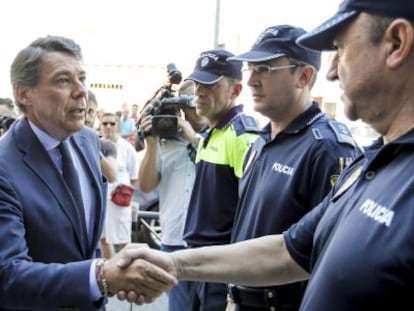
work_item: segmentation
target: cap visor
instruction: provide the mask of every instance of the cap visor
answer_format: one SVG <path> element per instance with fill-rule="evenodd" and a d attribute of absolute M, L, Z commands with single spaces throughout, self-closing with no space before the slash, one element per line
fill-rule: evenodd
<path fill-rule="evenodd" d="M 224 77 L 222 76 L 216 75 L 209 72 L 203 71 L 194 71 L 193 73 L 188 76 L 185 80 L 192 80 L 198 83 L 205 84 L 213 84 L 219 81 Z"/>
<path fill-rule="evenodd" d="M 311 31 L 299 37 L 296 41 L 299 45 L 305 48 L 318 51 L 329 50 L 333 50 L 334 48 L 332 43 L 335 37 L 345 24 L 351 21 L 359 12 L 354 10 L 352 11 L 338 13 L 334 16 L 326 21 L 318 27 Z"/>
<path fill-rule="evenodd" d="M 229 57 L 226 61 L 236 61 L 255 62 L 263 62 L 281 57 L 286 55 L 283 53 L 272 53 L 260 51 L 250 51 L 236 56 Z"/>

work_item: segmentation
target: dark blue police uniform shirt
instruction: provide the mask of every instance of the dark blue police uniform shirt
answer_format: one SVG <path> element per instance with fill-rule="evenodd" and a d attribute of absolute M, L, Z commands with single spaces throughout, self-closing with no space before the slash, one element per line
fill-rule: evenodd
<path fill-rule="evenodd" d="M 414 130 L 413 130 L 394 141 L 383 146 L 375 144 L 362 155 L 344 172 L 327 198 L 318 206 L 287 231 L 284 235 L 288 250 L 294 260 L 303 268 L 312 273 L 302 304 L 301 310 L 335 311 L 364 310 L 402 310 L 399 306 L 405 306 L 403 310 L 414 310 L 414 188 L 414 176 L 412 168 L 414 161 Z"/>
<path fill-rule="evenodd" d="M 343 167 L 360 153 L 360 148 L 356 146 L 348 129 L 342 124 L 330 119 L 314 104 L 295 119 L 286 129 L 281 132 L 271 141 L 270 136 L 270 125 L 261 140 L 257 140 L 245 159 L 246 170 L 240 182 L 239 189 L 239 203 L 232 233 L 232 243 L 270 234 L 281 233 L 298 220 L 321 201 L 328 193 Z"/>

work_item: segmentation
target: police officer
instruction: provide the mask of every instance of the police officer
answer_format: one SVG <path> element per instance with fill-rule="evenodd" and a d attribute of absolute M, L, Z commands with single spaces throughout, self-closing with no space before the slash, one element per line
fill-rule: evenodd
<path fill-rule="evenodd" d="M 206 117 L 208 121 L 208 128 L 200 134 L 203 138 L 199 140 L 196 161 L 196 179 L 194 184 L 184 231 L 184 239 L 191 248 L 210 245 L 229 244 L 230 236 L 238 198 L 238 181 L 241 176 L 244 157 L 252 142 L 256 140 L 258 129 L 254 119 L 242 113 L 243 106 L 235 104 L 242 89 L 242 62 L 228 62 L 227 58 L 235 55 L 225 50 L 211 50 L 201 53 L 197 60 L 194 70 L 187 79 L 195 82 L 196 110 L 198 115 Z M 225 284 L 205 283 L 194 283 L 192 309 L 187 310 L 221 311 L 225 309 L 227 290 Z"/>
<path fill-rule="evenodd" d="M 322 202 L 282 234 L 268 236 L 225 246 L 188 250 L 169 256 L 160 257 L 158 253 L 141 249 L 129 254 L 132 258 L 144 256 L 186 280 L 202 280 L 263 286 L 286 283 L 310 278 L 301 306 L 302 311 L 397 310 L 414 310 L 414 271 L 413 267 L 414 249 L 413 237 L 414 227 L 413 195 L 414 189 L 413 163 L 414 159 L 414 74 L 414 7 L 411 0 L 345 0 L 335 15 L 311 32 L 300 37 L 298 42 L 310 48 L 321 50 L 335 49 L 328 75 L 330 80 L 339 80 L 343 91 L 342 97 L 346 116 L 352 120 L 362 119 L 374 128 L 381 136 L 348 166 L 338 179 L 333 189 Z"/>
<path fill-rule="evenodd" d="M 320 110 L 317 103 L 313 102 L 310 94 L 320 65 L 320 53 L 304 49 L 296 44 L 295 40 L 306 31 L 286 24 L 267 28 L 262 32 L 250 51 L 228 59 L 232 61 L 246 61 L 250 75 L 248 81 L 254 100 L 254 109 L 270 119 L 263 134 L 255 143 L 247 156 L 246 170 L 239 187 L 241 193 L 231 240 L 232 243 L 270 234 L 281 233 L 298 220 L 321 200 L 328 192 L 346 164 L 350 162 L 359 151 L 346 126 L 330 118 Z M 289 285 L 261 288 L 229 285 L 230 303 L 234 302 L 239 310 L 265 310 L 278 306 L 278 310 L 298 310 L 306 283 L 298 282 Z"/>

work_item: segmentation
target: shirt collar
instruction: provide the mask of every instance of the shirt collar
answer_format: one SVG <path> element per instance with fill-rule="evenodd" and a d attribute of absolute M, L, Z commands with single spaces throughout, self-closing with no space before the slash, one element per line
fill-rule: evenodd
<path fill-rule="evenodd" d="M 310 125 L 325 114 L 320 110 L 320 109 L 317 103 L 313 102 L 311 106 L 294 119 L 282 132 L 277 135 L 278 137 L 281 133 L 290 134 L 294 134 L 299 132 L 304 129 Z M 262 130 L 262 137 L 267 141 L 271 141 L 271 126 L 270 121 Z"/>
<path fill-rule="evenodd" d="M 364 153 L 367 163 L 367 170 L 374 170 L 390 162 L 398 156 L 399 154 L 408 150 L 410 153 L 413 149 L 414 143 L 414 129 L 412 129 L 406 133 L 393 141 L 388 143 L 384 145 L 382 136 L 377 139 L 369 146 L 364 148 L 365 152 Z"/>
<path fill-rule="evenodd" d="M 216 126 L 216 128 L 221 129 L 225 128 L 230 125 L 234 118 L 236 116 L 242 112 L 243 112 L 243 105 L 238 105 L 233 107 L 221 118 Z"/>
<path fill-rule="evenodd" d="M 36 136 L 44 147 L 48 152 L 55 148 L 59 145 L 60 141 L 47 134 L 47 133 L 42 130 L 29 120 L 28 119 L 29 124 Z"/>
<path fill-rule="evenodd" d="M 296 133 L 306 128 L 319 118 L 319 117 L 323 115 L 323 113 L 320 109 L 317 103 L 313 102 L 312 102 L 311 106 L 308 108 L 293 120 L 288 126 L 288 127 L 283 130 L 283 132 L 288 133 Z"/>

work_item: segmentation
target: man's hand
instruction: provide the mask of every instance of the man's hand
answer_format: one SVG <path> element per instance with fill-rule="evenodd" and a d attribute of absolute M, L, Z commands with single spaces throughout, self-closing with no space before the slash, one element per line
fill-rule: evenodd
<path fill-rule="evenodd" d="M 122 269 L 126 269 L 137 260 L 146 262 L 151 263 L 159 267 L 165 272 L 170 274 L 174 279 L 177 282 L 176 278 L 178 274 L 173 260 L 169 253 L 167 253 L 151 249 L 138 244 L 132 244 L 127 247 L 120 257 L 116 257 L 119 259 L 118 266 Z M 118 299 L 123 300 L 140 304 L 144 298 L 142 295 L 136 295 L 139 293 L 132 291 L 118 291 L 117 295 Z"/>
<path fill-rule="evenodd" d="M 131 302 L 139 304 L 152 302 L 156 298 L 177 284 L 177 279 L 173 275 L 169 273 L 162 267 L 145 260 L 141 258 L 133 252 L 137 249 L 149 249 L 139 245 L 129 245 L 123 249 L 112 258 L 106 261 L 104 265 L 106 279 L 108 286 L 108 292 L 113 294 L 118 293 L 128 292 L 129 294 L 126 298 Z M 118 294 L 119 299 L 124 297 Z M 122 265 L 118 264 L 123 261 Z"/>
<path fill-rule="evenodd" d="M 143 132 L 146 133 L 145 138 L 146 143 L 156 145 L 157 141 L 158 143 L 159 138 L 156 136 L 149 135 L 150 132 L 151 134 L 152 128 L 152 122 L 153 116 L 150 114 L 146 114 L 148 115 L 142 115 L 141 119 L 140 126 Z"/>
<path fill-rule="evenodd" d="M 180 136 L 185 140 L 191 143 L 193 142 L 194 137 L 196 133 L 189 122 L 184 119 L 179 117 L 178 120 L 178 127 Z"/>

